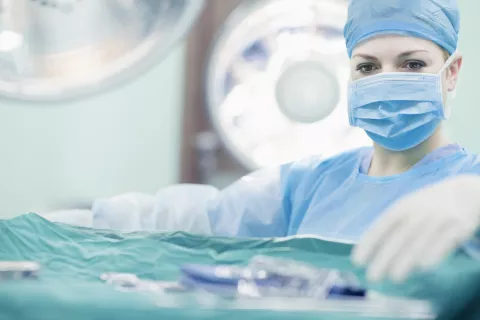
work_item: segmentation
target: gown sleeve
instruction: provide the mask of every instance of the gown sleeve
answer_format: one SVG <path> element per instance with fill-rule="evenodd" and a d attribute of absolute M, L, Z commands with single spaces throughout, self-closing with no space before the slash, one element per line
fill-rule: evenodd
<path fill-rule="evenodd" d="M 221 236 L 252 237 L 281 237 L 286 236 L 289 223 L 289 211 L 284 202 L 285 196 L 285 179 L 288 174 L 290 165 L 286 165 L 275 168 L 263 169 L 248 175 L 242 178 L 220 192 L 216 199 L 212 202 L 208 209 L 208 214 L 211 230 L 213 235 Z"/>

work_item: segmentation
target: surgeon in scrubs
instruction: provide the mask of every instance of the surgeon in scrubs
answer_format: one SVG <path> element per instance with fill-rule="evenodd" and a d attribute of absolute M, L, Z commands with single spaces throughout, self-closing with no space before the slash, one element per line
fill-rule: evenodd
<path fill-rule="evenodd" d="M 449 139 L 445 134 L 443 127 L 450 114 L 449 98 L 455 91 L 462 64 L 462 57 L 457 49 L 460 18 L 457 0 L 351 0 L 344 33 L 351 71 L 348 108 L 350 124 L 363 129 L 372 140 L 374 146 L 350 151 L 328 159 L 312 158 L 255 173 L 242 179 L 223 191 L 210 208 L 208 214 L 212 233 L 216 235 L 251 237 L 279 237 L 295 235 L 315 235 L 332 241 L 358 243 L 352 259 L 358 264 L 367 266 L 370 280 L 381 280 L 386 275 L 400 282 L 415 268 L 435 265 L 452 250 L 464 243 L 464 249 L 474 255 L 476 251 L 474 233 L 480 222 L 480 177 L 480 158 Z"/>
<path fill-rule="evenodd" d="M 462 57 L 458 50 L 460 16 L 456 0 L 351 0 L 344 32 L 347 52 L 350 58 L 351 78 L 349 85 L 348 108 L 350 124 L 364 130 L 373 142 L 373 147 L 360 148 L 325 159 L 316 156 L 276 168 L 268 168 L 244 177 L 218 194 L 204 211 L 205 233 L 222 236 L 249 237 L 281 237 L 297 235 L 314 235 L 330 241 L 356 244 L 352 259 L 356 264 L 367 267 L 367 275 L 372 282 L 387 277 L 401 282 L 415 269 L 433 267 L 454 250 L 460 248 L 473 257 L 480 256 L 480 241 L 477 241 L 476 232 L 480 224 L 480 158 L 449 139 L 445 134 L 443 127 L 450 114 L 449 99 L 455 91 L 462 66 Z"/>

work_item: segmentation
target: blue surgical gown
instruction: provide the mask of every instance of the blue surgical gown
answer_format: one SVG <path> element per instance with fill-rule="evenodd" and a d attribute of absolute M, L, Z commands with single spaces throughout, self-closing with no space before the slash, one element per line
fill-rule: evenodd
<path fill-rule="evenodd" d="M 468 173 L 480 173 L 480 157 L 455 144 L 435 150 L 409 170 L 401 174 L 385 177 L 373 177 L 367 175 L 374 148 L 361 148 L 327 159 L 315 157 L 302 161 L 284 165 L 279 168 L 266 169 L 245 177 L 224 190 L 209 207 L 208 214 L 213 234 L 224 236 L 257 237 L 281 237 L 293 235 L 315 235 L 333 241 L 355 243 L 368 227 L 385 212 L 394 201 L 414 191 L 452 176 Z"/>

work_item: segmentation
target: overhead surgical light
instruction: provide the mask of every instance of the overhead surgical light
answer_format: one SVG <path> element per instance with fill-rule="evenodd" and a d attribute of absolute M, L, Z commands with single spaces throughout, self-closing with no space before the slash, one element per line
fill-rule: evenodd
<path fill-rule="evenodd" d="M 133 78 L 156 63 L 182 38 L 186 35 L 201 12 L 204 4 L 204 0 L 0 0 L 0 95 L 24 100 L 47 101 L 75 98 L 102 91 L 116 84 Z"/>
<path fill-rule="evenodd" d="M 4 52 L 8 52 L 14 50 L 18 48 L 22 45 L 23 41 L 23 37 L 19 34 L 15 32 L 7 30 L 3 30 L 5 31 L 0 31 L 0 51 Z"/>
<path fill-rule="evenodd" d="M 343 29 L 347 16 L 348 0 L 251 0 L 245 2 L 232 13 L 218 37 L 211 54 L 207 72 L 207 99 L 210 116 L 213 124 L 226 146 L 243 165 L 251 169 L 292 161 L 313 154 L 327 157 L 352 148 L 372 144 L 364 132 L 349 126 L 347 111 L 347 88 L 349 76 L 349 64 L 343 37 Z"/>

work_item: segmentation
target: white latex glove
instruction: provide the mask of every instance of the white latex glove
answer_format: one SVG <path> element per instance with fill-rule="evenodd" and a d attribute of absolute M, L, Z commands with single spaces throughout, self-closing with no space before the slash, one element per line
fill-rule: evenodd
<path fill-rule="evenodd" d="M 464 175 L 449 179 L 420 190 L 396 202 L 365 234 L 354 250 L 352 260 L 357 266 L 367 266 L 367 278 L 373 282 L 380 281 L 387 277 L 396 282 L 402 282 L 416 269 L 424 270 L 435 266 L 466 241 L 470 239 L 480 225 L 480 177 Z"/>
<path fill-rule="evenodd" d="M 155 229 L 166 231 L 183 231 L 195 234 L 204 235 L 211 235 L 210 223 L 208 215 L 208 205 L 219 195 L 219 190 L 212 186 L 206 185 L 184 184 L 178 184 L 159 190 L 155 197 L 155 205 L 153 213 Z"/>
<path fill-rule="evenodd" d="M 155 197 L 152 195 L 132 192 L 119 195 L 108 198 L 104 198 L 95 200 L 92 207 L 93 217 L 93 228 L 100 229 L 110 229 L 130 232 L 132 231 L 151 230 L 154 223 L 151 222 L 155 204 Z"/>
<path fill-rule="evenodd" d="M 183 231 L 198 234 L 211 235 L 210 224 L 207 210 L 209 203 L 217 197 L 219 190 L 211 186 L 205 185 L 180 184 L 162 188 L 155 196 L 139 193 L 127 193 L 104 199 L 99 199 L 95 201 L 92 208 L 93 214 L 93 227 L 96 228 L 126 231 Z"/>

